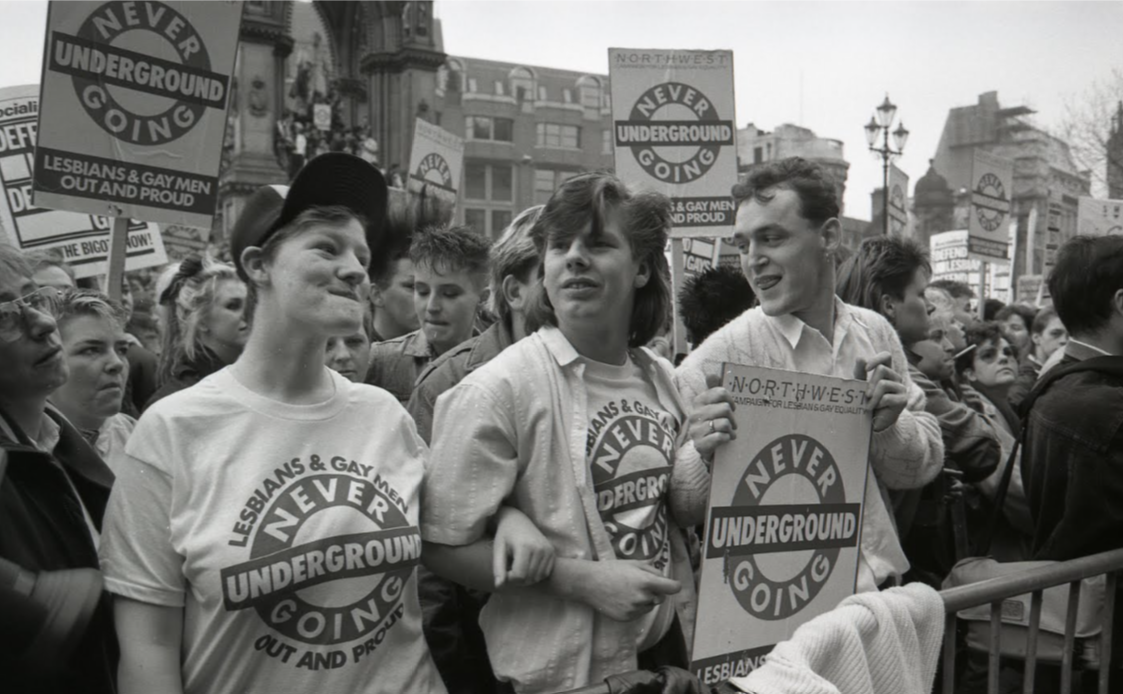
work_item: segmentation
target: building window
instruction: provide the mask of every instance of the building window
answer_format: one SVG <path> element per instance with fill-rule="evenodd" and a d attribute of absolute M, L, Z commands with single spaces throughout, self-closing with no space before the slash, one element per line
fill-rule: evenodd
<path fill-rule="evenodd" d="M 577 172 L 556 170 L 552 169 L 535 169 L 535 177 L 534 204 L 543 204 L 547 203 L 555 191 L 567 180 L 577 174 Z"/>
<path fill-rule="evenodd" d="M 499 80 L 494 81 L 495 89 L 495 94 L 499 96 L 505 96 L 505 86 L 503 82 Z"/>
<path fill-rule="evenodd" d="M 492 230 L 490 235 L 497 237 L 509 226 L 512 220 L 512 210 L 501 210 L 497 209 L 491 211 Z"/>
<path fill-rule="evenodd" d="M 465 129 L 467 140 L 488 140 L 506 142 L 513 142 L 513 120 L 509 119 L 478 116 L 467 116 Z"/>
<path fill-rule="evenodd" d="M 512 167 L 508 166 L 493 166 L 489 168 L 492 176 L 491 181 L 492 186 L 490 199 L 496 201 L 503 201 L 510 202 L 514 200 L 513 191 L 513 176 Z"/>
<path fill-rule="evenodd" d="M 467 199 L 480 200 L 487 200 L 487 166 L 482 164 L 474 163 L 467 163 L 464 168 L 464 194 Z"/>
<path fill-rule="evenodd" d="M 612 155 L 614 151 L 613 134 L 611 127 L 602 130 L 602 155 Z"/>
<path fill-rule="evenodd" d="M 513 170 L 510 165 L 492 165 L 474 162 L 467 162 L 464 168 L 464 194 L 466 199 L 509 203 L 514 201 L 514 185 Z"/>
<path fill-rule="evenodd" d="M 522 103 L 529 100 L 532 100 L 535 93 L 535 82 L 534 73 L 525 67 L 516 67 L 510 72 L 509 77 L 511 89 L 511 93 L 515 96 L 518 103 Z"/>
<path fill-rule="evenodd" d="M 548 92 L 546 86 L 539 86 L 538 91 L 538 99 L 542 101 L 548 100 Z"/>
<path fill-rule="evenodd" d="M 763 147 L 755 147 L 753 156 L 754 160 L 753 163 L 758 164 L 763 162 Z"/>
<path fill-rule="evenodd" d="M 465 225 L 482 234 L 488 234 L 486 223 L 487 211 L 482 209 L 470 209 L 465 209 L 464 216 Z"/>
<path fill-rule="evenodd" d="M 478 91 L 478 86 L 476 78 L 468 78 L 468 92 L 474 93 Z"/>
<path fill-rule="evenodd" d="M 577 85 L 580 92 L 580 103 L 585 109 L 594 110 L 599 110 L 601 105 L 601 89 L 599 81 L 595 78 L 590 76 L 584 76 L 578 80 Z"/>
<path fill-rule="evenodd" d="M 567 104 L 573 103 L 573 90 L 569 88 L 564 88 L 562 91 L 563 98 L 563 102 Z"/>
<path fill-rule="evenodd" d="M 580 149 L 580 140 L 581 128 L 577 126 L 551 123 L 537 123 L 537 132 L 536 146 L 540 147 L 574 149 Z"/>

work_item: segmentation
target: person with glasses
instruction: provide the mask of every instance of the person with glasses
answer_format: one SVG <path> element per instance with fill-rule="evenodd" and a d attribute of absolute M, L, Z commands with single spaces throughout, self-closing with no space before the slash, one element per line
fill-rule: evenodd
<path fill-rule="evenodd" d="M 67 418 L 49 404 L 47 399 L 68 381 L 69 368 L 54 314 L 59 293 L 53 287 L 39 287 L 32 278 L 32 269 L 17 249 L 0 243 L 0 391 L 0 669 L 5 692 L 114 692 L 117 649 L 108 600 L 103 598 L 97 552 L 104 513 L 114 477 L 110 470 Z"/>

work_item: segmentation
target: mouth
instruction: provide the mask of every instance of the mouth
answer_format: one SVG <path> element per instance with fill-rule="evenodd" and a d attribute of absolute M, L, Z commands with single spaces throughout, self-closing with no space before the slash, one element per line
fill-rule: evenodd
<path fill-rule="evenodd" d="M 781 281 L 782 277 L 778 275 L 768 275 L 755 277 L 753 283 L 756 287 L 758 291 L 766 291 L 773 287 Z"/>
<path fill-rule="evenodd" d="M 425 325 L 430 325 L 436 327 L 446 327 L 449 325 L 448 322 L 441 321 L 425 320 Z"/>
<path fill-rule="evenodd" d="M 52 362 L 61 356 L 62 349 L 60 346 L 53 348 L 46 354 L 34 363 L 37 366 L 41 366 Z"/>
<path fill-rule="evenodd" d="M 119 392 L 123 390 L 122 384 L 118 383 L 110 383 L 101 386 L 98 389 L 99 392 L 110 391 L 117 391 Z"/>
<path fill-rule="evenodd" d="M 354 291 L 350 291 L 338 289 L 330 289 L 329 292 L 330 294 L 351 300 L 357 302 L 360 300 Z"/>
<path fill-rule="evenodd" d="M 571 278 L 563 282 L 561 286 L 562 289 L 585 290 L 589 290 L 597 288 L 600 285 L 591 279 L 583 277 L 578 277 L 576 278 Z"/>

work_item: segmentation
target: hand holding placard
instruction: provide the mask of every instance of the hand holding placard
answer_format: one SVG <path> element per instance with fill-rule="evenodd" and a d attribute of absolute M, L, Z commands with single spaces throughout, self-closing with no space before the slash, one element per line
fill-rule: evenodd
<path fill-rule="evenodd" d="M 905 408 L 908 401 L 907 390 L 900 376 L 890 367 L 891 357 L 890 352 L 880 352 L 868 361 L 858 357 L 855 366 L 854 378 L 868 382 L 866 391 L 873 414 L 873 429 L 874 433 L 883 431 L 894 425 Z"/>
<path fill-rule="evenodd" d="M 721 375 L 711 375 L 706 377 L 707 390 L 694 397 L 693 404 L 693 412 L 689 418 L 689 432 L 696 449 L 705 461 L 712 461 L 714 452 L 719 446 L 736 438 L 736 424 L 733 418 L 733 412 L 735 408 L 731 394 L 721 386 Z"/>
<path fill-rule="evenodd" d="M 601 613 L 616 621 L 631 621 L 651 611 L 668 596 L 676 594 L 681 590 L 681 582 L 662 576 L 658 570 L 645 562 L 625 560 L 586 562 L 589 574 L 581 600 Z"/>

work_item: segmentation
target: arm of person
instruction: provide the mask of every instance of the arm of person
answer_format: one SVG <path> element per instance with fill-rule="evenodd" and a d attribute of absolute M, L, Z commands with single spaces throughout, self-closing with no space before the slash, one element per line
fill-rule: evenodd
<path fill-rule="evenodd" d="M 155 691 L 164 694 L 181 694 L 183 690 L 181 671 L 181 652 L 184 608 L 150 604 L 118 596 L 114 603 L 114 618 L 121 653 L 118 671 L 118 690 L 120 694 L 148 694 Z"/>
<path fill-rule="evenodd" d="M 407 404 L 406 409 L 413 419 L 418 433 L 428 446 L 432 444 L 432 431 L 435 401 L 430 389 L 424 384 L 417 384 L 413 390 Z"/>
<path fill-rule="evenodd" d="M 953 401 L 941 387 L 922 373 L 910 367 L 909 375 L 924 394 L 926 399 L 925 411 L 936 417 L 941 431 L 947 461 L 963 472 L 965 482 L 974 483 L 985 479 L 995 472 L 1004 456 L 998 436 L 990 420 L 962 402 Z"/>
<path fill-rule="evenodd" d="M 870 461 L 877 478 L 889 489 L 909 489 L 922 487 L 933 480 L 943 470 L 944 448 L 938 420 L 925 411 L 925 395 L 909 378 L 905 355 L 896 334 L 886 321 L 885 326 L 889 333 L 886 343 L 891 348 L 868 359 L 859 359 L 855 367 L 855 377 L 867 381 L 867 391 L 873 411 L 873 432 L 871 440 Z"/>

